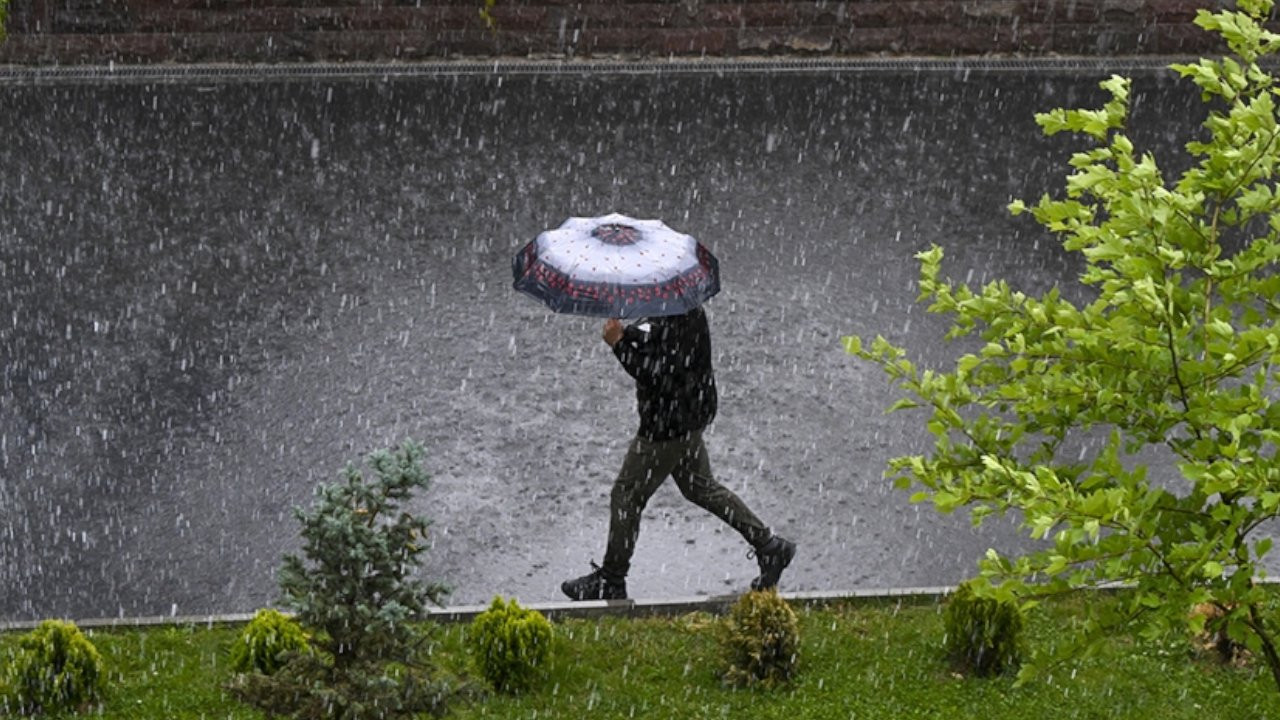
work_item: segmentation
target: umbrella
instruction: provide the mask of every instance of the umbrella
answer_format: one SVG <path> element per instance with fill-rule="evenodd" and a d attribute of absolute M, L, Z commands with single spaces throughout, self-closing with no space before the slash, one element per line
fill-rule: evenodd
<path fill-rule="evenodd" d="M 694 238 L 671 229 L 659 220 L 639 220 L 616 213 L 594 218 L 571 217 L 558 228 L 542 232 L 513 258 L 514 289 L 542 300 L 553 312 L 599 317 L 628 318 L 684 314 L 719 292 L 718 260 Z"/>

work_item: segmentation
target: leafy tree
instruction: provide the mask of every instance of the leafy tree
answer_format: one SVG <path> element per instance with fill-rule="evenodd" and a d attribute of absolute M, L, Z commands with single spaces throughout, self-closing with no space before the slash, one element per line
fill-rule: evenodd
<path fill-rule="evenodd" d="M 921 300 L 953 320 L 947 338 L 980 337 L 948 372 L 920 368 L 886 339 L 844 338 L 846 350 L 878 364 L 905 394 L 891 409 L 922 407 L 935 442 L 931 452 L 892 459 L 888 474 L 945 513 L 967 506 L 976 525 L 990 515 L 1018 509 L 1031 536 L 1049 541 L 1020 558 L 987 553 L 976 589 L 986 596 L 1019 600 L 1028 608 L 1044 597 L 1121 583 L 1131 587 L 1120 603 L 1088 605 L 1087 634 L 1072 650 L 1087 649 L 1090 640 L 1124 627 L 1149 636 L 1203 629 L 1205 614 L 1188 612 L 1199 603 L 1217 606 L 1219 629 L 1263 657 L 1280 689 L 1273 595 L 1255 582 L 1272 541 L 1259 533 L 1280 509 L 1280 406 L 1277 389 L 1280 354 L 1280 202 L 1273 177 L 1280 159 L 1276 80 L 1258 61 L 1280 49 L 1280 36 L 1263 28 L 1272 0 L 1238 0 L 1236 10 L 1199 11 L 1196 24 L 1223 37 L 1232 54 L 1170 67 L 1197 85 L 1209 110 L 1201 133 L 1185 145 L 1193 162 L 1174 182 L 1167 182 L 1151 153 L 1139 154 L 1126 134 L 1130 81 L 1116 75 L 1100 84 L 1112 98 L 1100 109 L 1056 110 L 1035 116 L 1047 135 L 1068 131 L 1086 137 L 1090 149 L 1072 154 L 1064 197 L 1009 205 L 1014 216 L 1028 211 L 1086 263 L 1080 278 L 1091 301 L 1073 304 L 1055 289 L 1033 298 L 997 280 L 977 290 L 939 277 L 944 252 L 938 246 L 921 253 Z M 1179 472 L 1156 478 L 1133 454 L 1143 450 L 1167 455 Z M 1106 437 L 1094 453 L 1063 450 L 1072 440 Z M 1051 666 L 1057 654 L 1043 649 L 1024 672 Z"/>
<path fill-rule="evenodd" d="M 3 44 L 7 37 L 7 25 L 9 0 L 0 0 L 0 44 Z"/>
<path fill-rule="evenodd" d="M 407 442 L 395 451 L 377 451 L 367 458 L 375 476 L 367 481 L 357 468 L 348 464 L 342 482 L 320 487 L 318 504 L 310 511 L 294 511 L 302 526 L 303 552 L 309 563 L 293 555 L 286 556 L 280 576 L 281 589 L 300 623 L 312 632 L 311 653 L 296 653 L 272 676 L 255 673 L 238 676 L 230 688 L 238 697 L 272 715 L 350 720 L 407 717 L 422 712 L 442 713 L 447 695 L 426 653 L 423 625 L 413 622 L 423 614 L 426 601 L 438 602 L 446 590 L 409 577 L 421 553 L 429 522 L 398 508 L 417 489 L 427 487 L 428 478 L 420 464 L 422 448 Z"/>

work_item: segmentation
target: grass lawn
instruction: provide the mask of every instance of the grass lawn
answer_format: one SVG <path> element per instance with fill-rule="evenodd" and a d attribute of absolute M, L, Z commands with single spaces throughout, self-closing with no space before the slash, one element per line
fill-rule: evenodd
<path fill-rule="evenodd" d="M 963 679 L 952 674 L 938 653 L 943 633 L 940 606 L 932 601 L 897 603 L 861 601 L 844 606 L 800 611 L 802 644 L 800 675 L 792 689 L 770 692 L 725 689 L 720 686 L 712 616 L 699 614 L 673 619 L 566 620 L 557 624 L 553 657 L 540 690 L 518 697 L 496 696 L 454 708 L 450 718 L 771 718 L 779 720 L 870 718 L 1140 718 L 1153 720 L 1280 717 L 1280 695 L 1261 663 L 1230 668 L 1197 653 L 1190 642 L 1147 644 L 1117 636 L 1093 655 L 1063 667 L 1053 676 L 1016 689 L 1011 678 Z M 95 631 L 90 636 L 110 665 L 111 688 L 106 703 L 92 716 L 133 720 L 183 718 L 262 718 L 225 695 L 219 686 L 229 678 L 225 654 L 238 629 L 191 627 Z M 1028 622 L 1031 643 L 1042 643 L 1070 633 L 1076 607 L 1061 602 L 1036 611 Z M 460 675 L 469 673 L 462 647 L 464 626 L 441 626 L 436 653 L 444 667 Z M 0 634 L 0 658 L 19 634 Z"/>

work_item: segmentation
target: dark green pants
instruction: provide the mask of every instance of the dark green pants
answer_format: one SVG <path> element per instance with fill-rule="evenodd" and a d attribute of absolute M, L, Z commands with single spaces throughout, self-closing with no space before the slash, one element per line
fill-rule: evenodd
<path fill-rule="evenodd" d="M 621 579 L 627 575 L 640 528 L 641 515 L 650 498 L 668 476 L 672 476 L 685 498 L 720 518 L 741 534 L 748 544 L 757 549 L 770 539 L 772 533 L 737 496 L 714 479 L 701 432 L 677 439 L 657 442 L 638 437 L 633 439 L 611 493 L 611 511 L 607 547 L 602 568 L 608 575 Z"/>

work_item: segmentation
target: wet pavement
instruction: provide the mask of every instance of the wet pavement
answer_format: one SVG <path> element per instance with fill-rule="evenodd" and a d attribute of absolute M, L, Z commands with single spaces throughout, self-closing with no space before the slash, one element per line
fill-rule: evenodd
<path fill-rule="evenodd" d="M 551 314 L 511 290 L 510 257 L 527 240 L 570 215 L 612 212 L 658 218 L 701 239 L 721 260 L 723 292 L 708 304 L 722 403 L 706 439 L 717 476 L 801 550 L 782 585 L 793 591 L 941 585 L 967 578 L 985 549 L 1026 546 L 1010 519 L 971 529 L 967 518 L 913 505 L 882 476 L 887 459 L 928 446 L 917 415 L 882 413 L 894 398 L 878 370 L 842 352 L 840 336 L 885 334 L 933 363 L 960 351 L 939 341 L 946 326 L 915 303 L 916 252 L 935 242 L 947 248 L 946 272 L 977 282 L 1001 276 L 1030 293 L 1072 280 L 1080 267 L 1028 218 L 1009 218 L 1006 202 L 1058 191 L 1075 139 L 1042 137 L 1033 111 L 1102 103 L 1098 72 L 925 72 L 477 75 L 258 82 L 90 83 L 0 86 L 0 448 L 0 620 L 243 612 L 277 601 L 275 574 L 282 555 L 299 547 L 291 507 L 310 504 L 313 488 L 371 450 L 411 437 L 425 444 L 433 485 L 413 506 L 435 522 L 423 573 L 453 586 L 452 604 L 483 603 L 497 593 L 535 602 L 558 599 L 558 584 L 602 555 L 609 487 L 636 424 L 632 387 L 599 337 L 599 322 Z M 629 583 L 632 596 L 652 599 L 744 590 L 756 570 L 744 543 L 667 483 L 649 505 Z M 1135 75 L 1135 141 L 1175 171 L 1191 119 L 1203 116 L 1197 96 L 1162 71 Z"/>

